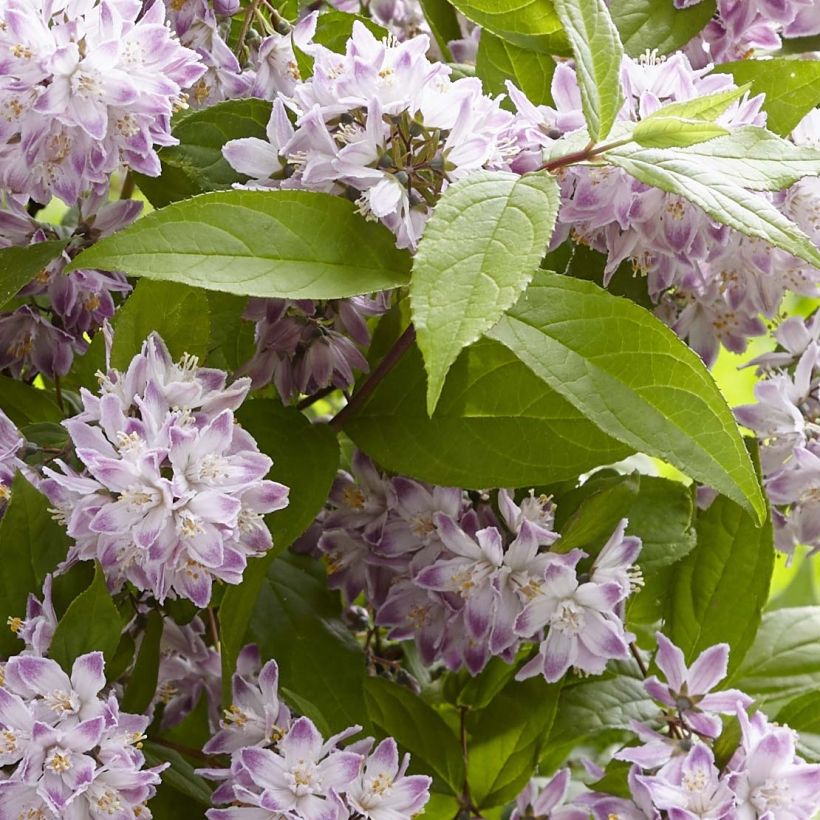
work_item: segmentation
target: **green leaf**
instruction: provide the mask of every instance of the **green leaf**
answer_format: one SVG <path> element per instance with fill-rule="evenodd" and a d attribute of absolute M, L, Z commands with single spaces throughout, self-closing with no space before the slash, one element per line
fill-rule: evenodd
<path fill-rule="evenodd" d="M 575 507 L 575 511 L 566 519 L 562 516 L 556 518 L 556 526 L 561 534 L 561 538 L 555 546 L 555 550 L 564 553 L 576 548 L 594 548 L 587 550 L 590 555 L 596 554 L 611 535 L 622 518 L 627 517 L 627 510 L 637 497 L 640 486 L 640 477 L 636 475 L 613 477 L 596 481 L 595 477 L 569 495 L 583 498 L 577 506 L 573 505 L 572 499 L 561 498 L 557 510 L 560 514 L 567 507 Z"/>
<path fill-rule="evenodd" d="M 67 244 L 68 240 L 51 240 L 21 247 L 11 247 L 0 249 L 0 308 L 4 307 L 13 297 L 53 260 L 60 254 Z"/>
<path fill-rule="evenodd" d="M 179 145 L 164 147 L 158 153 L 162 167 L 161 176 L 154 178 L 136 174 L 137 185 L 156 209 L 172 203 L 201 193 L 230 188 L 233 183 L 248 181 L 248 177 L 237 173 L 222 156 L 222 148 L 229 140 L 250 137 L 266 140 L 266 128 L 271 112 L 271 102 L 257 99 L 238 99 L 221 102 L 209 107 L 187 113 L 173 124 L 172 135 L 180 141 Z"/>
<path fill-rule="evenodd" d="M 469 678 L 466 684 L 456 696 L 456 705 L 478 710 L 486 708 L 500 691 L 511 681 L 517 670 L 517 664 L 507 662 L 498 657 L 492 657 L 485 668 L 477 676 Z"/>
<path fill-rule="evenodd" d="M 70 542 L 62 526 L 54 521 L 49 511 L 49 501 L 18 472 L 11 485 L 11 498 L 0 521 L 0 627 L 0 656 L 16 655 L 22 648 L 19 639 L 6 627 L 7 617 L 24 617 L 29 592 L 42 597 L 41 590 L 46 574 L 53 571 L 66 556 Z"/>
<path fill-rule="evenodd" d="M 526 287 L 545 252 L 553 231 L 559 205 L 559 188 L 554 176 L 544 173 L 519 175 L 503 172 L 478 171 L 448 188 L 436 206 L 426 227 L 415 258 L 410 286 L 411 309 L 419 347 L 423 354 L 428 375 L 427 409 L 432 416 L 442 390 L 447 373 L 461 351 L 481 337 L 513 304 Z"/>
<path fill-rule="evenodd" d="M 255 399 L 244 404 L 237 413 L 237 419 L 256 440 L 261 450 L 275 461 L 269 477 L 290 487 L 289 506 L 268 516 L 267 522 L 274 539 L 274 546 L 265 557 L 250 560 L 241 585 L 227 587 L 220 605 L 220 632 L 224 689 L 229 693 L 237 655 L 245 642 L 249 619 L 271 564 L 276 557 L 307 529 L 327 499 L 339 463 L 339 449 L 336 437 L 326 425 L 312 425 L 296 408 L 285 408 L 278 402 L 268 399 Z"/>
<path fill-rule="evenodd" d="M 88 652 L 101 651 L 107 662 L 113 659 L 120 640 L 122 629 L 122 619 L 108 591 L 102 568 L 97 564 L 91 585 L 72 602 L 56 627 L 49 651 L 50 657 L 56 660 L 68 673 L 76 657 Z"/>
<path fill-rule="evenodd" d="M 270 567 L 250 619 L 249 639 L 258 644 L 263 658 L 275 658 L 279 665 L 281 685 L 315 706 L 334 733 L 354 724 L 367 725 L 368 717 L 364 695 L 364 682 L 366 678 L 365 656 L 340 617 L 341 609 L 338 593 L 329 592 L 322 565 L 313 558 L 285 554 L 277 558 Z M 332 685 L 328 680 L 328 670 L 332 670 Z"/>
<path fill-rule="evenodd" d="M 252 296 L 309 299 L 340 298 L 400 286 L 409 281 L 410 255 L 395 248 L 394 237 L 383 225 L 360 218 L 352 202 L 329 194 L 304 191 L 262 191 L 234 190 L 204 194 L 150 213 L 123 230 L 101 240 L 74 259 L 69 270 L 87 267 L 120 271 L 145 278 L 179 282 L 208 289 Z"/>
<path fill-rule="evenodd" d="M 254 331 L 254 323 L 241 319 L 248 300 L 244 297 L 231 294 L 208 291 L 207 295 L 210 320 L 210 336 L 208 342 L 208 355 L 206 360 L 209 366 L 217 367 L 231 371 L 236 370 L 250 359 L 255 352 Z"/>
<path fill-rule="evenodd" d="M 544 383 L 502 346 L 485 339 L 464 350 L 451 369 L 435 413 L 429 418 L 425 406 L 426 385 L 422 358 L 417 348 L 411 348 L 387 376 L 357 414 L 345 423 L 345 432 L 384 468 L 439 485 L 474 488 L 538 486 L 547 478 L 554 482 L 571 478 L 599 464 L 617 461 L 631 452 L 600 431 L 576 409 Z"/>
<path fill-rule="evenodd" d="M 451 0 L 452 4 L 469 20 L 507 41 L 519 46 L 552 55 L 568 56 L 570 52 L 568 41 L 553 3 L 548 0 L 482 0 Z"/>
<path fill-rule="evenodd" d="M 694 149 L 683 149 L 673 152 L 668 149 L 632 148 L 625 146 L 606 153 L 609 161 L 644 183 L 683 197 L 702 209 L 716 220 L 748 235 L 758 237 L 803 259 L 816 266 L 820 266 L 820 254 L 811 239 L 767 200 L 723 175 L 723 163 L 726 158 L 721 156 L 720 164 L 705 164 L 702 156 L 684 154 Z M 709 163 L 718 162 L 713 156 Z"/>
<path fill-rule="evenodd" d="M 641 475 L 640 488 L 636 498 L 624 514 L 629 520 L 627 534 L 639 536 L 643 542 L 638 562 L 644 574 L 648 578 L 659 570 L 679 561 L 693 550 L 696 544 L 696 535 L 693 525 L 694 505 L 692 493 L 688 487 L 679 482 L 664 478 Z"/>
<path fill-rule="evenodd" d="M 0 376 L 0 407 L 9 417 L 16 426 L 21 427 L 34 423 L 48 422 L 57 423 L 63 419 L 64 415 L 54 400 L 50 392 L 4 376 Z"/>
<path fill-rule="evenodd" d="M 352 32 L 354 23 L 358 21 L 363 25 L 379 40 L 383 38 L 389 34 L 388 30 L 370 18 L 361 15 L 344 12 L 329 8 L 317 17 L 316 31 L 312 39 L 314 43 L 324 46 L 330 50 L 339 53 L 344 53 Z"/>
<path fill-rule="evenodd" d="M 542 52 L 520 47 L 506 41 L 485 30 L 481 34 L 476 61 L 476 73 L 488 93 L 497 94 L 506 93 L 506 80 L 512 81 L 534 105 L 552 105 L 551 83 L 556 64 L 552 57 Z"/>
<path fill-rule="evenodd" d="M 274 463 L 268 478 L 281 482 L 290 488 L 289 503 L 285 509 L 271 514 L 268 519 L 277 551 L 284 550 L 306 530 L 325 503 L 339 463 L 339 447 L 335 434 L 325 425 L 313 425 L 295 408 L 282 406 L 280 402 L 270 399 L 255 399 L 244 404 L 236 413 L 237 420 L 256 440 L 261 451 L 270 456 Z"/>
<path fill-rule="evenodd" d="M 540 677 L 522 682 L 513 681 L 494 697 L 488 706 L 468 718 L 468 782 L 473 800 L 482 809 L 502 805 L 514 799 L 532 775 L 542 751 L 545 746 L 555 719 L 561 690 L 561 684 L 546 684 Z"/>
<path fill-rule="evenodd" d="M 178 752 L 156 742 L 146 741 L 142 750 L 145 756 L 147 767 L 155 766 L 167 762 L 172 765 L 161 773 L 163 786 L 167 786 L 187 798 L 187 812 L 192 811 L 191 801 L 202 806 L 211 807 L 211 791 L 205 781 L 195 773 L 194 767 Z"/>
<path fill-rule="evenodd" d="M 708 509 L 697 514 L 697 546 L 676 568 L 673 585 L 670 590 L 664 633 L 681 649 L 690 663 L 700 652 L 718 642 L 728 643 L 731 649 L 729 661 L 731 671 L 737 668 L 754 640 L 767 598 L 774 561 L 774 548 L 770 521 L 758 529 L 754 520 L 736 504 L 722 496 L 718 496 Z"/>
<path fill-rule="evenodd" d="M 623 47 L 617 30 L 604 0 L 555 0 L 555 8 L 566 31 L 572 47 L 584 116 L 591 139 L 597 142 L 603 139 L 609 134 L 623 100 L 620 78 L 621 63 L 623 58 Z"/>
<path fill-rule="evenodd" d="M 139 353 L 147 337 L 153 332 L 159 333 L 175 360 L 186 354 L 194 355 L 203 360 L 207 353 L 210 333 L 209 304 L 207 296 L 203 290 L 171 282 L 141 280 L 117 313 L 114 322 L 114 337 L 111 355 L 112 367 L 122 370 L 126 369 L 134 356 Z"/>
<path fill-rule="evenodd" d="M 610 670 L 603 677 L 594 677 L 564 685 L 560 696 L 556 716 L 546 749 L 552 761 L 557 756 L 556 764 L 562 762 L 568 750 L 573 749 L 585 739 L 616 734 L 628 728 L 631 720 L 652 721 L 657 717 L 657 706 L 644 691 L 642 679 L 626 672 L 623 664 L 610 664 Z"/>
<path fill-rule="evenodd" d="M 634 58 L 655 49 L 661 54 L 668 54 L 685 45 L 706 26 L 716 11 L 716 0 L 705 0 L 690 8 L 678 11 L 668 0 L 617 0 L 609 6 L 612 18 L 620 33 L 626 52 Z"/>
<path fill-rule="evenodd" d="M 748 190 L 778 191 L 805 177 L 820 174 L 820 149 L 798 146 L 760 127 L 748 126 L 736 130 L 724 136 L 678 150 L 652 152 L 658 162 L 667 163 L 672 166 L 679 160 L 697 162 L 701 168 L 714 168 L 723 180 L 734 183 Z M 633 135 L 635 139 L 644 122 L 651 123 L 651 119 L 637 124 Z M 615 153 L 619 155 L 623 151 L 629 149 L 616 149 Z"/>
<path fill-rule="evenodd" d="M 674 333 L 649 312 L 627 300 L 611 295 L 594 284 L 542 271 L 518 303 L 488 334 L 508 347 L 541 378 L 604 431 L 640 451 L 668 461 L 697 480 L 714 487 L 749 507 L 763 522 L 767 507 L 751 462 L 729 408 L 703 362 Z"/>
<path fill-rule="evenodd" d="M 751 649 L 747 653 L 740 667 L 731 678 L 730 685 L 736 686 L 754 697 L 770 714 L 774 714 L 790 700 L 820 688 L 820 606 L 783 609 L 765 613 Z"/>
<path fill-rule="evenodd" d="M 763 60 L 746 60 L 718 64 L 712 71 L 731 74 L 738 84 L 749 83 L 753 94 L 765 94 L 763 108 L 767 113 L 767 128 L 782 136 L 789 134 L 805 115 L 820 104 L 820 61 L 775 58 Z"/>
<path fill-rule="evenodd" d="M 368 712 L 373 723 L 387 736 L 393 737 L 401 748 L 412 753 L 412 771 L 434 775 L 455 794 L 460 794 L 464 780 L 464 764 L 460 745 L 456 736 L 440 715 L 410 690 L 382 678 L 371 677 L 365 680 L 364 689 Z"/>
<path fill-rule="evenodd" d="M 636 128 L 647 122 L 670 117 L 705 121 L 710 122 L 715 120 L 727 110 L 731 104 L 742 97 L 750 89 L 750 84 L 746 83 L 737 88 L 687 100 L 670 103 L 658 109 L 640 122 Z"/>
<path fill-rule="evenodd" d="M 152 610 L 148 615 L 136 660 L 121 702 L 121 707 L 124 711 L 139 714 L 144 713 L 149 706 L 156 691 L 160 659 L 160 646 L 163 630 L 163 619 L 158 610 Z"/>
<path fill-rule="evenodd" d="M 446 62 L 452 57 L 448 45 L 450 41 L 461 39 L 462 35 L 455 10 L 448 0 L 419 0 L 427 23 Z"/>
<path fill-rule="evenodd" d="M 729 134 L 728 129 L 714 123 L 702 120 L 672 117 L 646 119 L 638 123 L 633 132 L 634 141 L 643 147 L 662 148 L 690 146 Z"/>
<path fill-rule="evenodd" d="M 787 725 L 799 733 L 797 748 L 798 752 L 810 763 L 820 763 L 820 691 L 805 693 L 786 704 L 777 714 L 776 723 Z"/>

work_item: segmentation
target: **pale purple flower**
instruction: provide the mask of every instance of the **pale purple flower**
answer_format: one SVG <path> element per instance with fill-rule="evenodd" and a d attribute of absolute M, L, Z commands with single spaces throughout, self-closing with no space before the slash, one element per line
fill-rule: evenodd
<path fill-rule="evenodd" d="M 33 594 L 29 594 L 27 602 L 25 619 L 9 618 L 11 630 L 26 644 L 26 653 L 38 656 L 45 656 L 58 623 L 52 600 L 52 575 L 48 574 L 44 581 L 41 601 Z"/>
<path fill-rule="evenodd" d="M 51 378 L 64 376 L 70 368 L 73 360 L 75 340 L 71 335 L 53 325 L 35 309 L 25 304 L 11 313 L 0 314 L 0 370 L 6 370 L 13 378 L 29 378 L 41 372 Z"/>
<path fill-rule="evenodd" d="M 641 540 L 634 536 L 626 536 L 625 531 L 628 524 L 628 519 L 622 519 L 604 546 L 595 558 L 590 573 L 590 581 L 600 584 L 615 583 L 619 585 L 625 596 L 643 585 L 643 578 L 635 562 L 642 548 Z"/>
<path fill-rule="evenodd" d="M 617 583 L 598 584 L 590 582 L 579 583 L 575 568 L 584 555 L 579 549 L 566 554 L 550 554 L 541 590 L 524 608 L 517 618 L 514 627 L 517 634 L 523 637 L 532 637 L 548 626 L 546 638 L 540 642 L 539 654 L 517 672 L 517 678 L 522 679 L 541 673 L 548 682 L 558 681 L 571 666 L 590 674 L 601 674 L 610 659 L 626 659 L 629 655 L 628 642 L 634 638 L 624 631 L 623 624 L 614 613 L 614 607 L 624 598 L 624 592 Z"/>
<path fill-rule="evenodd" d="M 289 730 L 291 720 L 288 708 L 280 701 L 278 691 L 278 666 L 272 659 L 264 665 L 257 675 L 234 674 L 232 680 L 232 702 L 224 711 L 224 716 L 220 723 L 220 729 L 202 749 L 207 754 L 231 753 L 243 747 L 254 746 L 266 746 L 277 743 Z"/>
<path fill-rule="evenodd" d="M 648 677 L 643 686 L 650 696 L 675 712 L 700 735 L 713 738 L 721 732 L 722 724 L 716 714 L 733 714 L 739 702 L 746 708 L 753 700 L 739 690 L 733 689 L 712 692 L 719 682 L 726 677 L 729 651 L 728 644 L 717 644 L 703 651 L 688 668 L 685 663 L 683 652 L 661 633 L 656 633 L 658 649 L 655 661 L 667 680 L 666 686 L 655 676 Z"/>
<path fill-rule="evenodd" d="M 11 486 L 16 472 L 23 466 L 23 462 L 18 458 L 18 454 L 25 445 L 25 441 L 21 433 L 4 412 L 0 409 L 0 516 L 11 497 Z"/>
<path fill-rule="evenodd" d="M 0 45 L 7 56 L 3 73 L 8 80 L 0 94 L 3 109 L 11 113 L 0 132 L 0 182 L 13 193 L 30 196 L 45 204 L 55 194 L 72 206 L 85 190 L 106 188 L 109 176 L 121 163 L 148 175 L 157 176 L 161 167 L 153 146 L 175 144 L 170 134 L 170 115 L 182 99 L 182 90 L 198 79 L 204 70 L 193 52 L 182 47 L 164 25 L 165 8 L 161 0 L 153 3 L 143 14 L 142 4 L 100 0 L 69 9 L 63 4 L 46 4 L 35 8 L 23 0 L 9 0 L 3 8 Z"/>
<path fill-rule="evenodd" d="M 120 712 L 114 695 L 104 699 L 98 695 L 105 684 L 102 653 L 94 652 L 76 658 L 70 679 L 53 660 L 20 655 L 9 660 L 5 667 L 5 679 L 0 691 L 0 760 L 5 767 L 17 766 L 0 785 L 0 817 L 84 818 L 111 815 L 133 817 L 147 810 L 145 804 L 153 795 L 164 765 L 149 769 L 143 769 L 145 761 L 139 748 L 148 719 Z"/>
<path fill-rule="evenodd" d="M 352 809 L 370 820 L 396 820 L 400 817 L 411 817 L 421 812 L 429 797 L 430 777 L 419 775 L 407 775 L 406 771 L 410 761 L 409 755 L 405 755 L 400 764 L 397 745 L 392 738 L 386 738 L 365 759 L 357 779 L 347 787 L 347 797 Z"/>
<path fill-rule="evenodd" d="M 242 802 L 246 793 L 261 790 L 260 805 L 268 811 L 291 812 L 294 816 L 308 820 L 322 817 L 329 790 L 344 791 L 357 778 L 362 762 L 362 755 L 337 749 L 336 745 L 342 738 L 337 736 L 325 742 L 316 728 L 309 719 L 303 717 L 295 720 L 289 731 L 278 743 L 276 752 L 256 747 L 243 748 L 235 753 L 242 769 L 249 777 L 256 788 L 252 791 L 238 785 L 233 788 L 236 798 Z M 357 731 L 360 727 L 353 727 L 342 734 L 344 738 Z"/>
<path fill-rule="evenodd" d="M 204 642 L 205 626 L 198 616 L 189 623 L 181 626 L 168 617 L 164 622 L 160 648 L 160 657 L 155 697 L 148 711 L 152 713 L 161 703 L 163 709 L 161 724 L 162 728 L 169 728 L 179 723 L 195 708 L 202 698 L 206 699 L 210 723 L 215 726 L 218 721 L 218 708 L 221 698 L 221 662 L 219 652 Z"/>
<path fill-rule="evenodd" d="M 516 799 L 516 806 L 510 816 L 510 820 L 524 820 L 529 817 L 547 817 L 551 820 L 588 820 L 589 812 L 584 809 L 565 804 L 570 783 L 570 769 L 561 769 L 541 787 L 535 780 L 531 780 Z"/>
<path fill-rule="evenodd" d="M 810 820 L 820 808 L 820 765 L 807 764 L 795 753 L 795 734 L 790 728 L 769 724 L 762 715 L 749 718 L 740 706 L 737 711 L 741 725 L 742 737 L 740 749 L 730 763 L 730 783 L 736 799 L 736 820 L 754 820 L 759 817 Z"/>
<path fill-rule="evenodd" d="M 726 780 L 721 778 L 715 763 L 712 751 L 704 745 L 696 744 L 684 759 L 676 777 L 660 776 L 639 778 L 649 790 L 654 806 L 667 812 L 670 820 L 720 820 L 734 818 L 734 796 Z"/>
<path fill-rule="evenodd" d="M 272 543 L 261 516 L 287 506 L 287 487 L 263 478 L 273 462 L 259 451 L 253 438 L 234 422 L 232 409 L 243 400 L 248 384 L 237 384 L 224 390 L 225 373 L 196 368 L 196 361 L 173 365 L 161 340 L 152 335 L 124 374 L 111 370 L 103 384 L 101 398 L 83 392 L 84 412 L 64 423 L 86 472 L 81 477 L 57 460 L 60 471 L 46 467 L 43 488 L 66 520 L 68 533 L 78 541 L 68 561 L 97 556 L 115 588 L 126 578 L 161 601 L 170 595 L 186 597 L 204 608 L 210 599 L 213 579 L 239 584 L 248 556 L 265 553 Z"/>

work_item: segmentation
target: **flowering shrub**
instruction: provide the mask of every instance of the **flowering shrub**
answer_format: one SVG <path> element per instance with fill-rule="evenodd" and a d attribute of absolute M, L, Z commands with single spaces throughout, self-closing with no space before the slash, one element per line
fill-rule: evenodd
<path fill-rule="evenodd" d="M 333 0 L 0 0 L 0 622 L 0 814 L 0 820 L 205 817 L 211 820 L 499 820 L 811 820 L 820 810 L 820 311 L 820 11 L 808 0 Z M 726 377 L 739 365 L 747 392 Z"/>

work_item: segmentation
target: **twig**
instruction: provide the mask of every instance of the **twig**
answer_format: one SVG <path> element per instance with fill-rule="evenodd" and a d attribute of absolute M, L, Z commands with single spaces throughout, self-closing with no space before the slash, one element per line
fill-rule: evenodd
<path fill-rule="evenodd" d="M 120 200 L 126 200 L 131 199 L 135 189 L 135 180 L 131 169 L 127 170 L 119 196 Z"/>
<path fill-rule="evenodd" d="M 64 413 L 65 409 L 61 386 L 60 379 L 59 375 L 55 374 L 53 380 L 55 391 L 55 397 L 60 408 Z"/>
<path fill-rule="evenodd" d="M 302 410 L 306 409 L 318 401 L 336 391 L 338 389 L 333 385 L 326 387 L 314 394 L 307 396 L 298 402 L 296 406 L 298 410 Z"/>
<path fill-rule="evenodd" d="M 214 647 L 220 653 L 220 644 L 219 631 L 216 618 L 213 608 L 214 607 L 208 606 L 207 609 L 211 634 Z"/>
<path fill-rule="evenodd" d="M 398 362 L 404 354 L 412 345 L 415 340 L 415 327 L 410 324 L 358 390 L 354 393 L 350 401 L 329 423 L 332 428 L 337 430 L 343 427 L 346 420 L 360 408 L 382 380 Z"/>
<path fill-rule="evenodd" d="M 630 651 L 635 659 L 644 678 L 648 677 L 648 669 L 640 653 L 640 651 L 635 642 L 631 642 L 630 645 Z"/>
<path fill-rule="evenodd" d="M 161 738 L 149 738 L 152 742 L 198 760 L 212 764 L 215 761 L 213 757 L 205 754 L 200 750 L 180 744 L 170 740 Z"/>

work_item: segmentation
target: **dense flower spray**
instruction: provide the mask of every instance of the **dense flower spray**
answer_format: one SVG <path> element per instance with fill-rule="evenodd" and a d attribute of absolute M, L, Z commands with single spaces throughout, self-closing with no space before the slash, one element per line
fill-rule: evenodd
<path fill-rule="evenodd" d="M 154 794 L 165 765 L 147 768 L 140 747 L 149 721 L 147 717 L 121 712 L 115 695 L 100 695 L 106 684 L 102 652 L 92 652 L 76 658 L 69 676 L 54 660 L 30 655 L 13 656 L 4 666 L 0 694 L 0 762 L 6 774 L 0 785 L 0 816 L 50 819 L 151 816 L 145 804 Z"/>
<path fill-rule="evenodd" d="M 342 743 L 360 731 L 361 727 L 353 726 L 325 740 L 309 718 L 294 716 L 280 699 L 278 690 L 279 672 L 276 662 L 271 660 L 259 669 L 259 657 L 255 647 L 249 646 L 242 651 L 232 683 L 233 702 L 225 712 L 220 729 L 203 748 L 207 754 L 231 754 L 230 769 L 202 769 L 204 776 L 222 782 L 213 795 L 214 804 L 232 804 L 229 808 L 210 809 L 206 814 L 212 820 L 238 820 L 250 816 L 273 820 L 284 815 L 302 820 L 321 818 L 343 820 L 356 815 L 376 820 L 408 820 L 421 811 L 428 800 L 431 777 L 406 774 L 410 759 L 408 754 L 401 761 L 395 741 L 390 737 L 375 746 L 372 737 L 342 747 Z"/>
<path fill-rule="evenodd" d="M 54 194 L 72 206 L 85 190 L 105 191 L 109 176 L 121 163 L 150 176 L 160 175 L 160 164 L 153 146 L 175 144 L 170 134 L 170 117 L 175 107 L 183 103 L 182 90 L 192 84 L 204 71 L 195 53 L 181 46 L 164 25 L 164 4 L 158 0 L 145 13 L 140 0 L 85 0 L 81 2 L 8 0 L 0 11 L 0 39 L 4 80 L 0 93 L 0 184 L 15 196 L 46 204 Z"/>
<path fill-rule="evenodd" d="M 608 255 L 603 284 L 612 280 L 622 263 L 629 260 L 633 275 L 644 276 L 657 314 L 682 336 L 709 365 L 714 362 L 721 345 L 739 354 L 745 350 L 748 338 L 766 332 L 762 317 L 774 318 L 785 293 L 789 290 L 811 296 L 817 293 L 820 272 L 787 253 L 714 222 L 705 213 L 682 198 L 644 185 L 619 169 L 609 166 L 576 165 L 560 170 L 562 204 L 553 247 L 569 237 Z M 618 121 L 635 122 L 668 104 L 735 88 L 729 75 L 708 73 L 708 68 L 694 70 L 682 52 L 665 59 L 650 54 L 639 60 L 625 59 L 620 76 L 625 99 Z M 575 70 L 565 63 L 557 66 L 551 87 L 556 107 L 535 107 L 511 84 L 509 92 L 519 111 L 520 139 L 524 152 L 518 162 L 533 166 L 540 162 L 541 150 L 551 147 L 554 136 L 575 132 L 585 125 Z M 762 95 L 750 99 L 745 97 L 730 106 L 717 122 L 731 129 L 766 123 L 761 109 Z M 782 210 L 794 218 L 808 203 L 816 202 L 816 188 L 795 188 L 775 198 Z M 802 208 L 797 210 L 790 202 L 802 192 Z"/>
<path fill-rule="evenodd" d="M 777 547 L 791 556 L 798 544 L 807 545 L 813 553 L 820 551 L 820 342 L 820 312 L 816 311 L 811 318 L 789 317 L 779 325 L 775 333 L 778 349 L 753 360 L 750 364 L 757 365 L 764 378 L 755 386 L 756 404 L 735 408 L 738 421 L 755 432 L 760 441 L 765 488 L 772 505 Z"/>
<path fill-rule="evenodd" d="M 187 356 L 175 364 L 160 337 L 152 335 L 124 373 L 112 369 L 102 378 L 100 396 L 82 391 L 83 412 L 65 423 L 84 471 L 78 472 L 65 462 L 58 461 L 59 470 L 46 467 L 45 489 L 75 542 L 64 566 L 79 560 L 100 560 L 113 589 L 128 580 L 160 601 L 181 595 L 203 608 L 209 602 L 214 578 L 233 584 L 240 582 L 247 557 L 264 553 L 271 547 L 271 535 L 261 516 L 287 506 L 287 487 L 264 479 L 272 460 L 259 452 L 253 439 L 234 422 L 233 412 L 247 395 L 250 380 L 240 379 L 227 386 L 225 372 L 199 367 L 196 359 Z"/>

